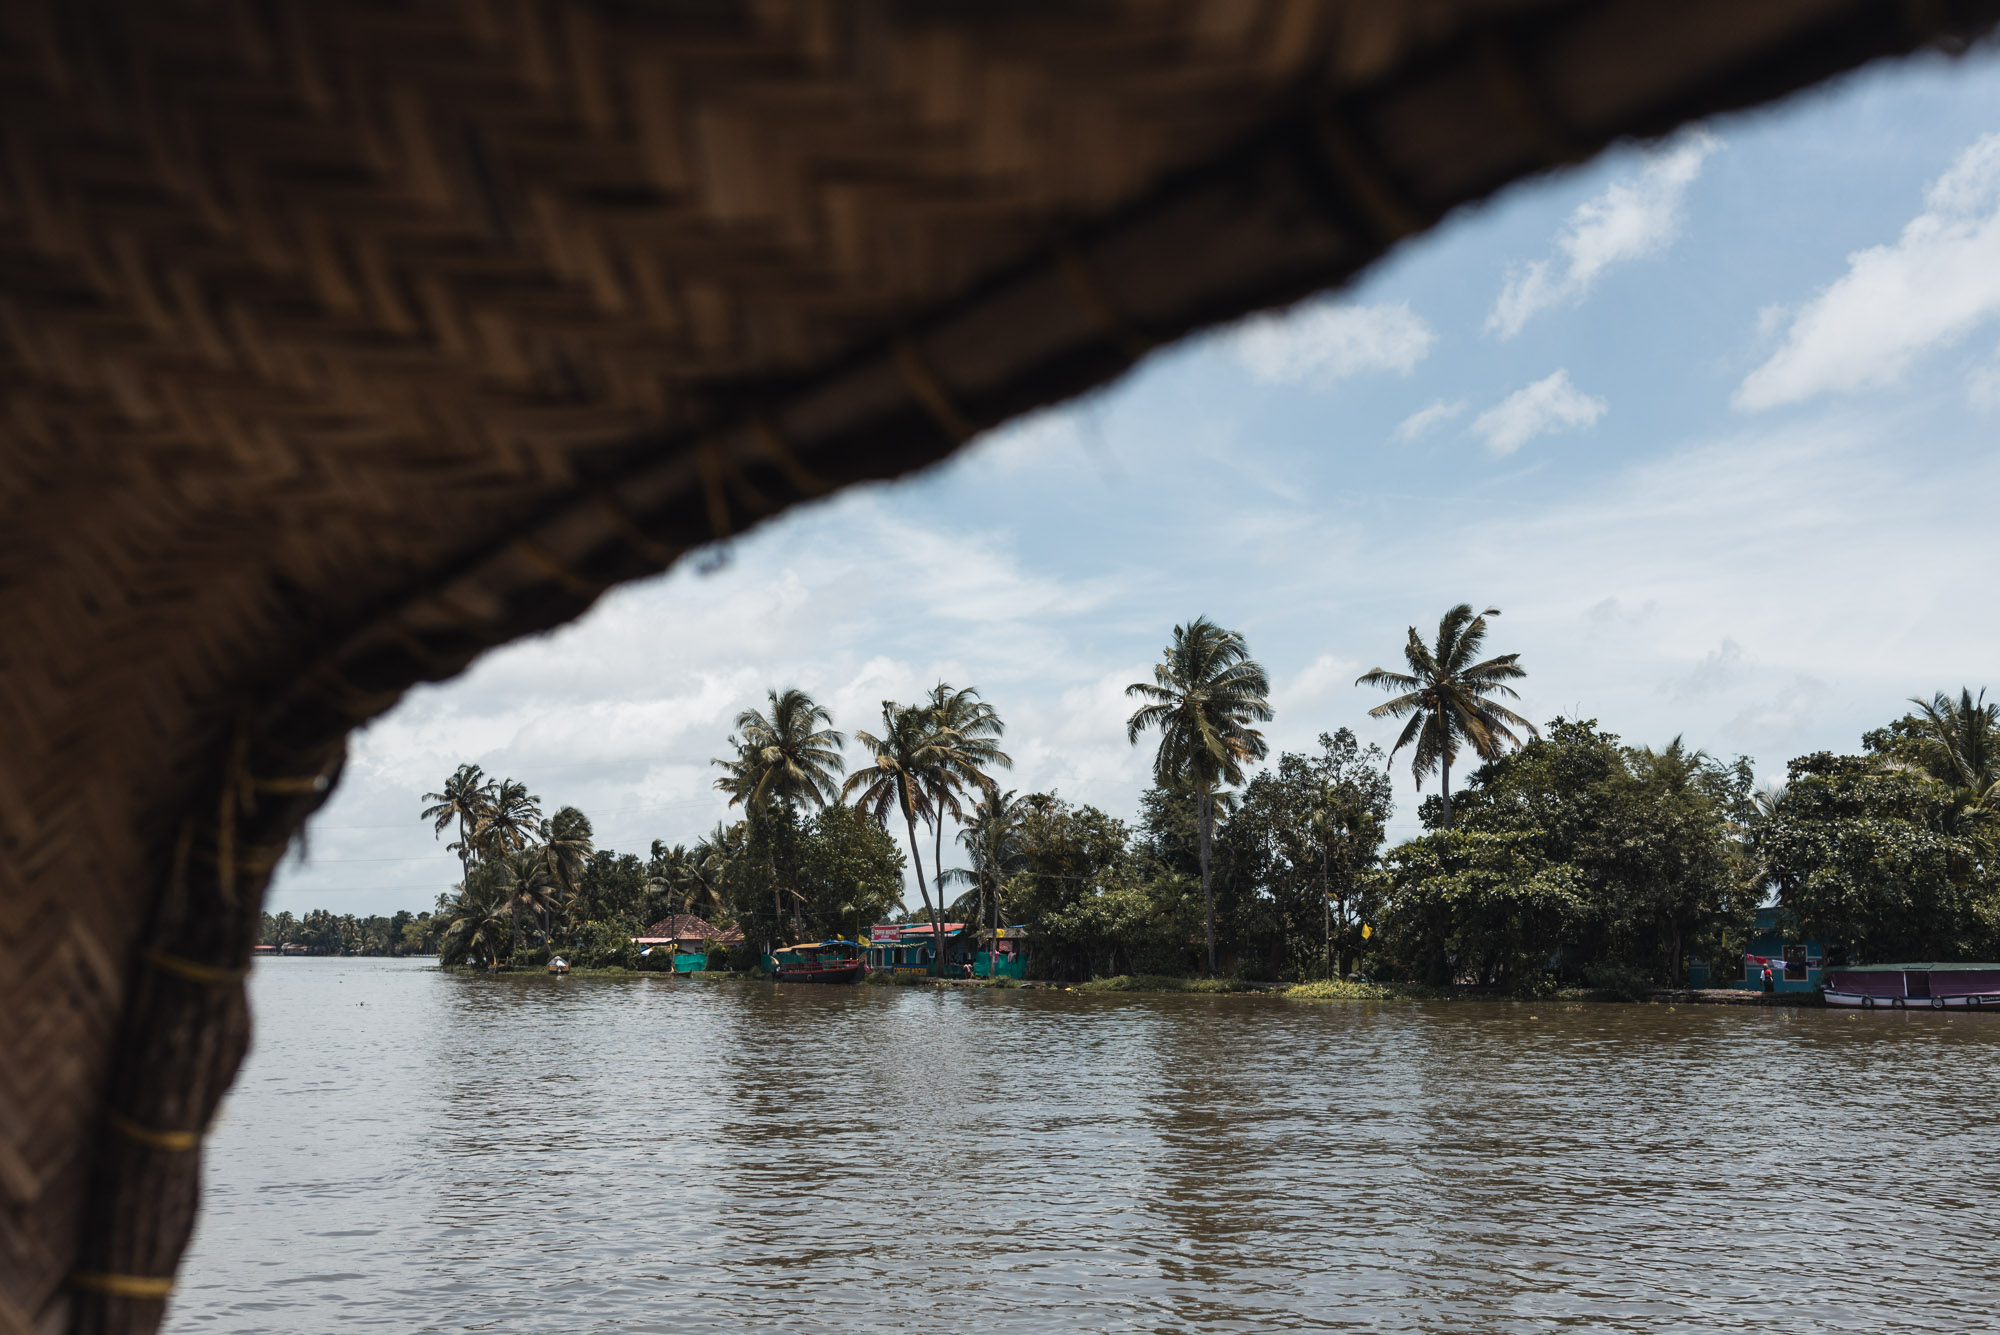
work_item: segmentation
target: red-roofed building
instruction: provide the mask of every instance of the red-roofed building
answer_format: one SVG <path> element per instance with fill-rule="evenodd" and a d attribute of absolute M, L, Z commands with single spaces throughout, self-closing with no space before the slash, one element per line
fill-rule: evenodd
<path fill-rule="evenodd" d="M 871 928 L 868 959 L 871 968 L 896 973 L 929 972 L 936 954 L 936 931 L 927 921 L 899 924 L 879 924 Z M 975 946 L 968 923 L 947 922 L 942 924 L 944 931 L 944 973 L 956 974 L 973 963 Z"/>

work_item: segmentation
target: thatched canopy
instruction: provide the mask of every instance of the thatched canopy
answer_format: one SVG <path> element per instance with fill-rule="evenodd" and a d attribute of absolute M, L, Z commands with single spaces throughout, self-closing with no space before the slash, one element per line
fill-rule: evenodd
<path fill-rule="evenodd" d="M 1520 177 L 1926 43 L 1961 44 L 1992 22 L 2000 0 L 930 0 L 352 0 L 17 0 L 0 15 L 0 371 L 7 383 L 1 419 L 0 914 L 7 1058 L 0 1102 L 0 1331 L 151 1331 L 195 1212 L 200 1136 L 239 1061 L 248 1027 L 242 984 L 263 885 L 291 835 L 339 775 L 345 734 L 417 682 L 451 677 L 489 647 L 578 616 L 601 593 L 813 495 L 932 463 L 980 429 L 1112 378 L 1148 349 L 1206 325 L 1340 283 L 1404 236 Z"/>

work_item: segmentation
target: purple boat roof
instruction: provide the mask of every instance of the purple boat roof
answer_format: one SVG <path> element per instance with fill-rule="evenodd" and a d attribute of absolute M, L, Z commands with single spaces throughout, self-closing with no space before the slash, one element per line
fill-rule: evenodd
<path fill-rule="evenodd" d="M 2000 972 L 2000 963 L 1964 963 L 1918 962 L 1834 966 L 1828 969 L 1827 973 L 1886 973 L 1920 971 L 1943 972 Z"/>

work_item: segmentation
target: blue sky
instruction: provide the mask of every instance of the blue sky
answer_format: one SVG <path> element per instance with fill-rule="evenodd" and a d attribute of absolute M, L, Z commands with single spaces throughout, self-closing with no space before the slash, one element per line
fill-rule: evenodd
<path fill-rule="evenodd" d="M 364 913 L 429 907 L 458 864 L 416 819 L 420 796 L 466 759 L 592 815 L 600 844 L 643 854 L 653 838 L 688 842 L 726 814 L 710 784 L 733 717 L 771 686 L 800 685 L 832 705 L 844 730 L 874 727 L 882 699 L 909 699 L 938 679 L 978 686 L 1008 721 L 1014 785 L 1133 814 L 1149 758 L 1125 743 L 1123 685 L 1146 675 L 1174 624 L 1202 613 L 1243 631 L 1274 681 L 1273 754 L 1343 725 L 1386 745 L 1395 734 L 1352 681 L 1457 601 L 1501 607 L 1490 648 L 1522 654 L 1524 714 L 1592 716 L 1633 743 L 1689 742 L 1778 778 L 1792 755 L 1854 746 L 1914 694 L 1994 682 L 2000 626 L 1988 613 L 2000 451 L 2000 65 L 1989 55 L 1958 63 L 1932 58 L 1872 70 L 1805 97 L 1523 185 L 1404 246 L 1348 290 L 1160 352 L 1112 388 L 997 431 L 931 473 L 803 508 L 735 542 L 718 572 L 679 571 L 610 596 L 577 625 L 491 655 L 458 681 L 423 689 L 355 738 L 347 779 L 275 880 L 270 908 Z M 1399 765 L 1396 835 L 1413 831 L 1416 791 Z"/>

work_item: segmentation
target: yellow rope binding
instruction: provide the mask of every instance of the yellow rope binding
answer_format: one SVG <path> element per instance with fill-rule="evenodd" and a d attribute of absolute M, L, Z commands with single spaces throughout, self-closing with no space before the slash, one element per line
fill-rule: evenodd
<path fill-rule="evenodd" d="M 95 1272 L 73 1272 L 69 1282 L 74 1286 L 95 1291 L 114 1297 L 139 1300 L 164 1300 L 171 1295 L 175 1282 L 174 1277 L 142 1276 Z"/>
<path fill-rule="evenodd" d="M 804 466 L 777 423 L 769 415 L 760 412 L 750 416 L 749 425 L 764 451 L 776 464 L 793 487 L 805 496 L 820 496 L 835 490 L 834 485 Z"/>
<path fill-rule="evenodd" d="M 1061 274 L 1081 305 L 1102 328 L 1135 360 L 1158 348 L 1158 342 L 1141 332 L 1111 301 L 1081 251 L 1073 241 L 1065 239 L 1057 245 L 1055 252 Z"/>
<path fill-rule="evenodd" d="M 898 339 L 895 349 L 895 362 L 906 386 L 939 426 L 956 444 L 964 442 L 976 433 L 976 429 L 959 410 L 950 393 L 911 338 Z"/>
<path fill-rule="evenodd" d="M 202 1132 L 164 1129 L 149 1126 L 107 1109 L 103 1115 L 106 1126 L 128 1140 L 157 1149 L 176 1152 L 188 1152 L 198 1148 L 202 1140 Z"/>
<path fill-rule="evenodd" d="M 605 587 L 578 574 L 547 548 L 527 538 L 518 538 L 511 545 L 513 550 L 580 597 L 593 600 L 605 591 Z"/>
<path fill-rule="evenodd" d="M 1423 219 L 1390 181 L 1386 171 L 1336 116 L 1330 113 L 1313 118 L 1324 157 L 1376 227 L 1381 242 L 1391 244 L 1423 229 Z"/>
<path fill-rule="evenodd" d="M 652 539 L 611 493 L 600 488 L 592 490 L 591 495 L 626 545 L 660 571 L 667 569 L 679 558 L 677 551 Z"/>
<path fill-rule="evenodd" d="M 1578 163 L 1588 157 L 1542 89 L 1524 71 L 1515 52 L 1498 32 L 1489 30 L 1478 46 L 1480 63 L 1490 101 L 1536 149 L 1549 164 Z"/>
<path fill-rule="evenodd" d="M 141 960 L 162 972 L 192 982 L 207 985 L 220 985 L 241 981 L 249 975 L 248 966 L 232 968 L 186 959 L 148 946 L 140 950 Z"/>

